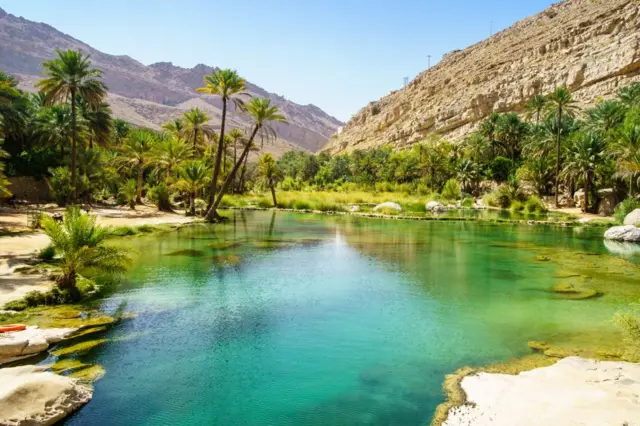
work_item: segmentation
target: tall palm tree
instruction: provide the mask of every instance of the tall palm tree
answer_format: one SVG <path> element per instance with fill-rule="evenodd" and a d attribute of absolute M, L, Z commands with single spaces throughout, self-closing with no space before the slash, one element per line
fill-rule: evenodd
<path fill-rule="evenodd" d="M 283 179 L 283 174 L 276 162 L 272 154 L 266 153 L 259 158 L 257 166 L 257 183 L 262 186 L 270 189 L 274 207 L 277 207 L 277 203 L 275 190 L 275 186 L 279 181 Z"/>
<path fill-rule="evenodd" d="M 602 162 L 605 152 L 605 142 L 601 135 L 595 132 L 578 133 L 572 140 L 568 147 L 566 161 L 563 170 L 564 175 L 577 179 L 582 179 L 585 197 L 584 206 L 584 212 L 590 212 L 589 201 L 589 193 L 597 165 Z"/>
<path fill-rule="evenodd" d="M 192 157 L 195 158 L 198 152 L 198 148 L 199 137 L 205 138 L 213 134 L 213 129 L 209 126 L 205 124 L 211 119 L 206 113 L 198 108 L 192 108 L 192 109 L 184 113 L 185 126 L 183 131 L 187 138 L 192 140 L 193 148 Z"/>
<path fill-rule="evenodd" d="M 232 180 L 233 180 L 241 164 L 248 155 L 257 134 L 261 132 L 275 136 L 275 131 L 270 125 L 271 122 L 276 122 L 287 123 L 285 116 L 281 114 L 277 105 L 272 106 L 269 99 L 265 98 L 252 98 L 245 106 L 247 112 L 253 125 L 252 131 L 248 141 L 243 149 L 239 159 L 225 180 L 222 187 L 218 193 L 212 206 L 207 213 L 206 218 L 209 222 L 219 220 L 219 216 L 217 213 L 217 209 Z"/>
<path fill-rule="evenodd" d="M 205 188 L 210 178 L 210 170 L 203 161 L 189 160 L 184 162 L 180 168 L 180 179 L 176 184 L 176 188 L 189 194 L 189 215 L 195 216 L 196 212 L 195 204 L 196 194 L 200 191 Z"/>
<path fill-rule="evenodd" d="M 237 74 L 236 70 L 224 69 L 218 69 L 214 73 L 204 76 L 204 82 L 205 86 L 196 89 L 197 92 L 204 93 L 220 97 L 222 101 L 222 109 L 221 126 L 218 143 L 212 178 L 210 185 L 209 198 L 207 209 L 209 210 L 214 201 L 215 196 L 217 189 L 217 182 L 221 164 L 224 146 L 225 129 L 228 104 L 230 99 L 238 108 L 242 109 L 243 105 L 242 95 L 249 96 L 245 91 L 246 89 L 246 81 Z"/>
<path fill-rule="evenodd" d="M 500 115 L 495 127 L 495 138 L 497 143 L 503 150 L 506 156 L 510 157 L 512 161 L 516 160 L 520 153 L 522 140 L 526 137 L 529 131 L 527 124 L 521 120 L 517 114 L 511 113 Z"/>
<path fill-rule="evenodd" d="M 57 49 L 58 58 L 47 61 L 42 64 L 46 78 L 36 84 L 45 97 L 47 104 L 70 101 L 71 105 L 72 125 L 72 176 L 73 198 L 74 202 L 77 196 L 76 179 L 77 132 L 76 121 L 76 112 L 78 95 L 91 105 L 97 105 L 102 102 L 108 89 L 102 80 L 102 71 L 91 67 L 90 56 L 86 56 L 79 50 L 75 51 L 71 50 L 64 51 Z"/>
<path fill-rule="evenodd" d="M 457 179 L 463 187 L 463 191 L 469 193 L 473 192 L 473 190 L 479 178 L 479 170 L 477 164 L 471 160 L 466 158 L 463 158 L 457 167 L 457 171 L 456 175 Z"/>
<path fill-rule="evenodd" d="M 599 131 L 606 135 L 612 130 L 624 121 L 627 107 L 617 100 L 607 100 L 598 103 L 593 107 L 585 111 L 588 119 L 587 123 L 590 128 L 595 131 Z"/>
<path fill-rule="evenodd" d="M 640 107 L 640 83 L 636 82 L 629 86 L 622 88 L 618 91 L 618 97 L 622 103 L 629 107 Z"/>
<path fill-rule="evenodd" d="M 245 188 L 245 179 L 247 171 L 248 161 L 249 155 L 246 155 L 242 163 L 242 167 L 238 181 L 236 191 L 239 192 L 244 192 Z M 250 152 L 258 153 L 261 150 L 253 142 L 249 148 Z M 241 144 L 247 144 L 249 140 L 241 139 Z"/>
<path fill-rule="evenodd" d="M 572 115 L 577 109 L 570 91 L 565 87 L 557 87 L 549 97 L 548 107 L 550 111 L 555 113 L 556 117 L 557 134 L 556 135 L 556 168 L 555 191 L 554 198 L 555 206 L 558 207 L 559 185 L 561 162 L 561 126 L 563 114 Z"/>
<path fill-rule="evenodd" d="M 245 136 L 244 131 L 238 128 L 234 128 L 227 134 L 233 142 L 233 164 L 237 163 L 237 151 L 238 141 Z M 232 186 L 234 192 L 236 188 L 236 183 L 237 179 L 234 179 Z"/>
<path fill-rule="evenodd" d="M 164 171 L 165 175 L 165 181 L 168 185 L 171 180 L 171 175 L 183 161 L 187 160 L 191 155 L 190 149 L 188 147 L 186 142 L 171 135 L 160 140 L 153 150 L 153 161 L 159 172 L 160 171 Z"/>
<path fill-rule="evenodd" d="M 492 157 L 495 157 L 496 134 L 499 118 L 500 120 L 500 114 L 496 112 L 492 112 L 480 125 L 479 130 L 480 134 L 487 138 L 490 147 L 492 152 Z"/>
<path fill-rule="evenodd" d="M 547 104 L 548 100 L 544 95 L 540 94 L 536 94 L 528 101 L 525 107 L 526 117 L 528 119 L 535 117 L 535 125 L 539 124 L 541 115 Z"/>
<path fill-rule="evenodd" d="M 640 175 L 640 111 L 631 110 L 622 126 L 614 132 L 611 152 L 617 163 L 617 176 L 623 178 L 629 178 L 629 196 L 634 196 L 634 190 L 633 183 Z"/>
<path fill-rule="evenodd" d="M 5 168 L 4 162 L 0 162 L 0 196 L 11 196 L 11 192 L 8 190 L 8 186 L 10 186 L 10 183 L 7 178 L 4 172 Z M 0 158 L 5 158 L 8 156 L 7 152 L 0 148 Z"/>
<path fill-rule="evenodd" d="M 489 142 L 485 136 L 478 132 L 473 132 L 464 140 L 465 152 L 476 164 L 480 164 L 480 162 L 486 159 L 488 152 Z"/>
<path fill-rule="evenodd" d="M 162 125 L 162 128 L 166 131 L 171 134 L 177 139 L 181 139 L 186 127 L 185 123 L 185 119 L 179 118 L 167 122 Z"/>
<path fill-rule="evenodd" d="M 152 154 L 157 141 L 156 136 L 153 132 L 145 129 L 136 129 L 131 131 L 120 148 L 120 154 L 116 160 L 119 164 L 121 168 L 127 167 L 131 167 L 135 168 L 137 176 L 137 191 L 136 204 L 142 204 L 143 173 L 146 168 L 152 165 Z"/>

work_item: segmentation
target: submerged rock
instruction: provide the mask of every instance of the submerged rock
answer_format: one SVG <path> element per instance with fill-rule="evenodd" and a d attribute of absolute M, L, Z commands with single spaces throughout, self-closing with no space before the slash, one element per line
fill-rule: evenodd
<path fill-rule="evenodd" d="M 392 202 L 385 202 L 375 206 L 373 209 L 374 212 L 376 212 L 383 209 L 389 209 L 394 210 L 398 212 L 402 212 L 402 208 L 399 204 Z"/>
<path fill-rule="evenodd" d="M 74 379 L 57 375 L 53 373 L 44 371 L 47 367 L 29 366 L 0 369 L 0 424 L 10 426 L 51 425 L 55 424 L 91 400 L 93 392 L 91 388 L 81 385 Z"/>
<path fill-rule="evenodd" d="M 621 226 L 615 226 L 607 230 L 604 235 L 605 239 L 617 241 L 640 242 L 640 229 L 635 226 L 631 225 L 625 225 Z"/>
<path fill-rule="evenodd" d="M 624 218 L 623 224 L 626 225 L 631 225 L 636 226 L 640 225 L 640 209 L 635 209 Z"/>
<path fill-rule="evenodd" d="M 624 362 L 598 361 L 569 356 L 548 367 L 539 368 L 516 375 L 482 373 L 465 377 L 460 384 L 467 396 L 467 404 L 452 408 L 444 425 L 449 426 L 473 425 L 478 426 L 549 425 L 630 425 L 637 424 L 640 410 L 638 399 L 640 392 L 640 365 Z"/>
<path fill-rule="evenodd" d="M 431 201 L 427 203 L 426 202 L 425 208 L 428 212 L 435 213 L 443 213 L 447 211 L 447 207 L 446 207 L 441 203 L 437 201 Z"/>

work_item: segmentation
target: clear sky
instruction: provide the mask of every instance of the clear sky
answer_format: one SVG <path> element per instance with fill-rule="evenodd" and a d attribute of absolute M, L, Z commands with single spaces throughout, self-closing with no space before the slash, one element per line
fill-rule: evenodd
<path fill-rule="evenodd" d="M 492 24 L 494 33 L 550 5 L 551 0 L 241 0 L 0 0 L 0 6 L 10 13 L 35 21 L 44 22 L 106 53 L 128 55 L 146 64 L 167 60 L 185 68 L 199 63 L 234 69 L 251 82 L 301 104 L 313 103 L 341 120 L 347 120 L 363 106 L 400 87 L 405 76 L 412 78 L 427 67 L 427 55 L 431 55 L 432 65 L 450 50 L 463 48 L 487 37 Z"/>

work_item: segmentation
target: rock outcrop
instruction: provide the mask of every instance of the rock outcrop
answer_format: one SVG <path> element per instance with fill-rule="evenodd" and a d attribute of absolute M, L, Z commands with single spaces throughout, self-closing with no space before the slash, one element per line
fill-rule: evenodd
<path fill-rule="evenodd" d="M 46 426 L 55 424 L 91 400 L 93 392 L 91 388 L 79 384 L 76 380 L 45 371 L 47 367 L 27 366 L 0 369 L 0 424 L 8 426 Z"/>
<path fill-rule="evenodd" d="M 640 209 L 635 209 L 624 218 L 624 222 L 623 223 L 624 225 L 628 225 L 639 226 L 640 224 Z"/>
<path fill-rule="evenodd" d="M 443 213 L 447 211 L 447 207 L 445 206 L 441 203 L 437 201 L 431 201 L 427 203 L 426 203 L 425 207 L 426 211 L 433 213 Z"/>
<path fill-rule="evenodd" d="M 366 149 L 386 144 L 400 149 L 422 140 L 434 133 L 453 140 L 459 139 L 474 129 L 478 123 L 492 112 L 522 112 L 527 101 L 537 93 L 546 94 L 563 85 L 568 86 L 581 106 L 592 104 L 599 97 L 612 97 L 620 87 L 640 80 L 640 2 L 629 0 L 567 0 L 552 6 L 541 13 L 525 19 L 485 40 L 463 50 L 455 51 L 445 56 L 440 63 L 417 76 L 406 88 L 394 92 L 362 109 L 348 122 L 340 133 L 329 141 L 324 150 L 333 154 L 356 149 Z"/>
<path fill-rule="evenodd" d="M 35 355 L 48 349 L 50 345 L 61 341 L 75 332 L 77 328 L 59 328 L 41 329 L 35 326 L 29 326 L 26 330 L 22 331 L 4 333 L 0 333 L 0 364 L 10 362 L 22 358 Z"/>
<path fill-rule="evenodd" d="M 615 226 L 609 229 L 605 232 L 604 237 L 607 240 L 619 241 L 628 242 L 640 242 L 640 229 L 635 226 L 631 225 L 625 225 L 621 226 Z"/>
<path fill-rule="evenodd" d="M 469 403 L 450 410 L 445 426 L 462 426 L 563 425 L 601 426 L 608 425 L 637 425 L 640 418 L 640 365 L 623 362 L 603 362 L 575 357 L 568 357 L 551 366 L 537 369 L 515 375 L 482 373 L 464 378 L 461 384 Z"/>

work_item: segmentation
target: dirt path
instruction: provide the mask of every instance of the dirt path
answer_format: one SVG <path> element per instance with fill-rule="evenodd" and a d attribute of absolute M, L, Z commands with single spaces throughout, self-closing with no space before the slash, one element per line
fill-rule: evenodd
<path fill-rule="evenodd" d="M 14 235 L 0 237 L 0 310 L 7 301 L 19 299 L 32 290 L 45 290 L 51 286 L 51 282 L 38 275 L 23 275 L 15 272 L 16 268 L 27 265 L 29 260 L 40 250 L 46 247 L 49 243 L 49 238 L 41 231 L 31 232 L 27 225 L 27 214 L 25 210 L 4 209 L 0 211 L 0 230 L 5 233 L 18 233 Z M 151 225 L 169 223 L 187 223 L 194 220 L 179 213 L 170 213 L 158 212 L 155 207 L 147 206 L 139 206 L 135 211 L 125 208 L 96 208 L 91 210 L 91 214 L 96 214 L 98 224 L 110 226 L 138 226 L 147 224 Z M 49 213 L 61 212 L 64 210 L 57 208 L 45 209 Z"/>

